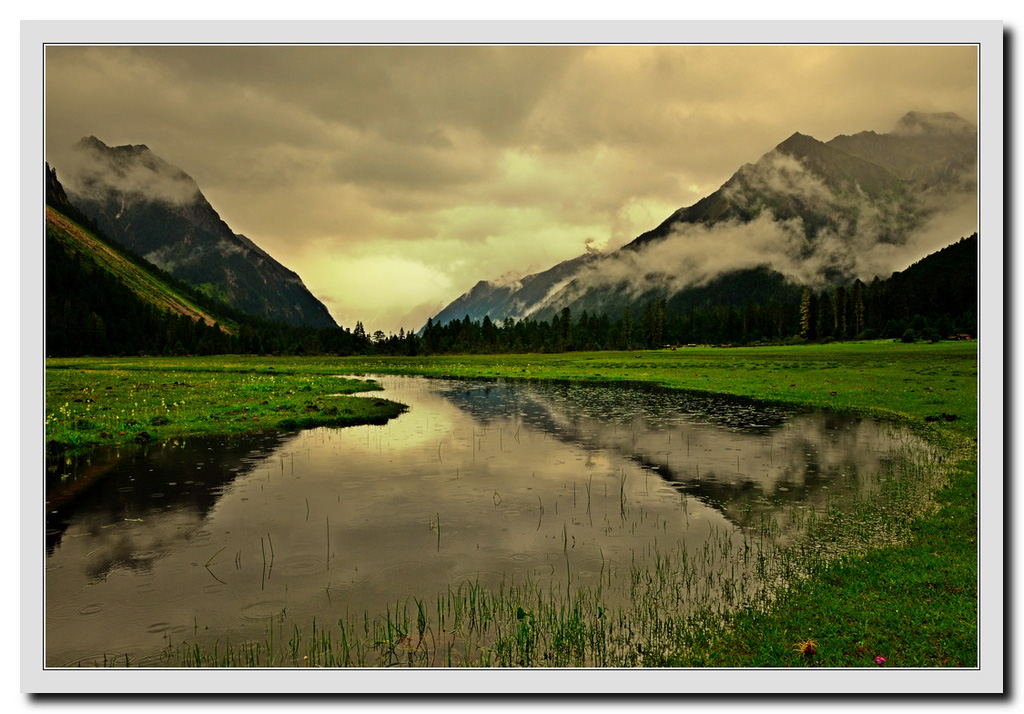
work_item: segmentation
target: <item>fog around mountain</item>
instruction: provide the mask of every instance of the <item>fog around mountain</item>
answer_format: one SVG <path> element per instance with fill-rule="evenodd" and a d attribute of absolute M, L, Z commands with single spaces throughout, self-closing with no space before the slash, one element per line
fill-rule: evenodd
<path fill-rule="evenodd" d="M 621 249 L 590 260 L 563 263 L 560 271 L 548 271 L 522 280 L 532 284 L 532 295 L 485 281 L 436 316 L 437 320 L 488 315 L 494 320 L 532 316 L 543 319 L 568 306 L 577 314 L 584 309 L 620 312 L 625 304 L 659 295 L 667 298 L 734 272 L 765 267 L 794 283 L 820 289 L 830 284 L 884 277 L 977 230 L 976 128 L 955 114 L 910 112 L 900 120 L 890 134 L 867 132 L 823 142 L 797 132 L 755 162 L 740 167 L 721 188 L 692 205 L 678 210 L 663 223 Z"/>

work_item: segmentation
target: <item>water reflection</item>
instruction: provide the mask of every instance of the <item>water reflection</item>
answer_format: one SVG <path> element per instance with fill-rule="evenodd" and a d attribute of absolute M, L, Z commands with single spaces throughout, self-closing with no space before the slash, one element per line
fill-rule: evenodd
<path fill-rule="evenodd" d="M 260 434 L 219 439 L 180 440 L 154 445 L 103 448 L 81 455 L 50 460 L 47 465 L 46 536 L 47 553 L 52 555 L 72 520 L 80 526 L 85 525 L 92 536 L 98 537 L 113 524 L 149 521 L 155 516 L 174 511 L 174 522 L 200 524 L 217 501 L 223 487 L 239 476 L 245 475 L 262 462 L 282 443 L 285 437 L 275 434 Z M 112 558 L 110 562 L 130 564 L 132 559 Z"/>
<path fill-rule="evenodd" d="M 874 486 L 860 474 L 877 472 L 895 444 L 920 445 L 917 439 L 893 427 L 851 415 L 810 411 L 738 398 L 681 393 L 646 385 L 633 385 L 628 388 L 556 383 L 455 385 L 453 383 L 443 394 L 483 425 L 516 419 L 557 439 L 595 451 L 612 451 L 652 472 L 669 485 L 718 510 L 740 528 L 759 521 L 765 511 L 777 512 L 783 504 L 805 504 L 824 507 L 826 499 L 852 495 L 865 496 Z"/>
<path fill-rule="evenodd" d="M 452 381 L 383 377 L 384 396 L 409 405 L 409 411 L 386 425 L 328 429 L 97 452 L 76 462 L 53 464 L 47 485 L 47 663 L 53 666 L 98 662 L 110 652 L 145 659 L 185 637 L 210 644 L 262 639 L 269 622 L 330 622 L 347 613 L 378 612 L 410 597 L 430 597 L 466 580 L 492 584 L 526 577 L 559 588 L 595 585 L 600 578 L 622 577 L 660 547 L 671 544 L 698 549 L 711 531 L 739 541 L 767 517 L 868 496 L 891 448 L 910 438 L 866 420 L 638 387 Z"/>

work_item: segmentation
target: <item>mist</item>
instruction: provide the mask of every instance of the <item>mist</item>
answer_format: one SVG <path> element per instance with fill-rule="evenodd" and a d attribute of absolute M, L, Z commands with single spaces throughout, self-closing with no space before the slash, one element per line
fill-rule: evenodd
<path fill-rule="evenodd" d="M 141 162 L 133 161 L 121 161 L 100 150 L 88 140 L 83 140 L 69 150 L 58 152 L 56 160 L 50 162 L 58 172 L 58 178 L 71 198 L 102 202 L 109 194 L 109 188 L 128 197 L 137 197 L 173 205 L 182 205 L 194 202 L 200 194 L 199 186 L 191 177 L 152 154 L 146 146 L 118 147 L 133 153 L 141 153 L 145 160 Z"/>
<path fill-rule="evenodd" d="M 836 193 L 792 156 L 772 152 L 755 164 L 745 165 L 721 191 L 736 209 L 760 211 L 752 221 L 731 218 L 713 223 L 677 223 L 668 236 L 635 249 L 622 249 L 592 263 L 576 274 L 570 288 L 577 296 L 587 290 L 626 285 L 636 298 L 654 288 L 670 295 L 688 288 L 703 286 L 724 273 L 766 266 L 796 283 L 822 289 L 838 278 L 867 280 L 886 277 L 977 230 L 977 197 L 971 169 L 946 188 L 874 200 L 858 190 Z M 782 219 L 764 205 L 764 195 L 799 203 L 805 211 L 829 217 L 825 226 L 811 232 L 800 217 Z M 568 284 L 556 285 L 542 303 L 549 306 L 566 302 Z"/>

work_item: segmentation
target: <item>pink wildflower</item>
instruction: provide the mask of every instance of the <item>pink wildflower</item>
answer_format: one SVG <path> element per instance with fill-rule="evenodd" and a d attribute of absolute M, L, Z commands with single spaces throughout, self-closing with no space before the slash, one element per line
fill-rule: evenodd
<path fill-rule="evenodd" d="M 885 661 L 886 663 L 886 658 L 882 656 L 876 656 L 875 659 L 876 663 L 880 666 L 884 665 Z"/>

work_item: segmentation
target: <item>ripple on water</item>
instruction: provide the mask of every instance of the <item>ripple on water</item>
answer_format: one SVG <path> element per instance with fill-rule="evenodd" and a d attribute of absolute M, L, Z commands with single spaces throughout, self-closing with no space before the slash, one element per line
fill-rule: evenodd
<path fill-rule="evenodd" d="M 156 634 L 165 632 L 169 630 L 171 626 L 169 622 L 159 622 L 149 625 L 146 629 L 146 633 Z"/>
<path fill-rule="evenodd" d="M 357 576 L 352 576 L 339 581 L 332 581 L 325 590 L 329 597 L 340 595 L 344 596 L 349 594 L 355 585 L 362 582 Z"/>
<path fill-rule="evenodd" d="M 134 591 L 118 601 L 118 607 L 137 622 L 145 623 L 147 617 L 157 618 L 162 616 L 174 609 L 193 601 L 196 594 L 192 588 L 187 588 L 159 586 L 149 582 L 143 582 L 134 588 Z"/>
<path fill-rule="evenodd" d="M 243 619 L 256 621 L 265 620 L 273 616 L 281 614 L 287 607 L 287 603 L 282 600 L 261 600 L 244 606 L 239 613 L 239 617 Z"/>
<path fill-rule="evenodd" d="M 610 568 L 614 567 L 618 564 L 610 560 L 602 562 L 600 558 L 585 557 L 577 560 L 570 558 L 571 568 L 573 578 L 587 579 L 599 577 L 604 573 L 608 573 Z"/>
<path fill-rule="evenodd" d="M 508 519 L 513 519 L 522 516 L 527 512 L 520 508 L 514 507 L 507 507 L 500 505 L 496 510 L 503 516 Z"/>
<path fill-rule="evenodd" d="M 308 574 L 325 570 L 326 566 L 325 557 L 319 556 L 298 556 L 276 564 L 276 567 L 283 573 L 294 575 L 299 575 Z"/>
<path fill-rule="evenodd" d="M 93 603 L 82 606 L 78 611 L 79 615 L 92 615 L 98 613 L 104 609 L 105 605 L 101 603 Z"/>
<path fill-rule="evenodd" d="M 157 652 L 135 658 L 131 658 L 130 663 L 132 667 L 157 667 L 177 664 L 173 661 L 168 661 L 167 653 L 161 652 Z"/>
<path fill-rule="evenodd" d="M 155 551 L 151 550 L 147 550 L 143 551 L 136 551 L 130 554 L 130 559 L 134 561 L 141 561 L 143 562 L 153 560 L 157 558 L 159 554 Z"/>
<path fill-rule="evenodd" d="M 452 574 L 450 581 L 454 587 L 467 583 L 472 583 L 479 582 L 483 584 L 494 583 L 500 582 L 504 578 L 508 578 L 505 572 L 497 570 L 480 570 L 466 571 Z"/>

